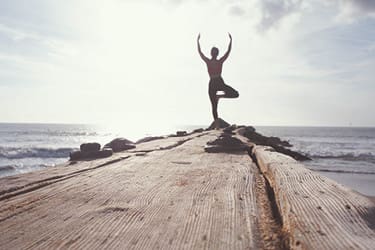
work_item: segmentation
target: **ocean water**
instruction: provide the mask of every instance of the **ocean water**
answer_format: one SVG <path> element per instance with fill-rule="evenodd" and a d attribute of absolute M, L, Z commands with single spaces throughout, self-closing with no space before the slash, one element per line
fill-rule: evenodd
<path fill-rule="evenodd" d="M 148 131 L 144 134 L 140 128 L 131 128 L 126 130 L 129 137 L 102 127 L 89 125 L 41 124 L 12 124 L 0 123 L 0 177 L 23 173 L 55 166 L 67 161 L 70 151 L 78 149 L 80 144 L 86 142 L 98 142 L 103 145 L 116 137 L 123 136 L 132 140 L 136 140 L 148 135 L 160 135 L 174 132 L 180 128 L 171 128 L 167 131 Z M 336 177 L 345 174 L 352 176 L 349 180 L 358 184 L 368 182 L 375 188 L 375 128 L 305 127 L 276 127 L 256 126 L 257 131 L 265 135 L 279 137 L 290 142 L 295 150 L 310 156 L 314 160 L 303 163 L 312 170 L 318 171 L 330 177 Z M 200 126 L 185 126 L 181 128 L 190 131 Z M 355 180 L 361 174 L 361 179 Z M 364 193 L 373 194 L 365 191 Z"/>
<path fill-rule="evenodd" d="M 161 135 L 173 133 L 178 129 L 174 127 L 159 129 L 154 129 L 149 126 L 130 126 L 132 125 L 116 126 L 83 125 L 75 124 L 32 124 L 10 123 L 0 123 L 0 177 L 8 176 L 56 166 L 67 161 L 71 151 L 77 150 L 82 143 L 91 142 L 99 142 L 102 146 L 114 139 L 120 137 L 124 137 L 130 140 L 135 141 L 141 138 L 152 135 Z"/>
<path fill-rule="evenodd" d="M 256 127 L 257 131 L 265 135 L 272 136 L 276 136 L 288 141 L 293 145 L 292 149 L 304 153 L 314 160 L 305 162 L 310 169 L 322 172 L 351 173 L 360 174 L 370 174 L 375 175 L 375 128 L 327 127 Z"/>
<path fill-rule="evenodd" d="M 12 124 L 0 123 L 0 177 L 5 176 L 28 172 L 48 167 L 52 167 L 67 161 L 69 156 L 69 152 L 78 149 L 81 143 L 94 141 L 103 142 L 110 139 L 111 134 L 100 131 L 94 126 L 82 125 L 45 124 Z"/>
<path fill-rule="evenodd" d="M 293 145 L 292 149 L 303 153 L 309 156 L 313 160 L 304 162 L 304 165 L 310 169 L 330 178 L 355 190 L 363 194 L 371 196 L 375 196 L 375 128 L 368 128 L 364 127 L 360 128 L 350 127 L 256 127 L 257 131 L 265 135 L 272 136 L 277 136 L 288 141 Z"/>

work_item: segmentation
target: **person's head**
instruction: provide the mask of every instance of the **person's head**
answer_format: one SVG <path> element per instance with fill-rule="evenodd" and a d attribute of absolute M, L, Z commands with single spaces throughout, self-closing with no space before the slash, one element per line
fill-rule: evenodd
<path fill-rule="evenodd" d="M 211 50 L 211 54 L 212 58 L 217 58 L 217 57 L 219 53 L 219 49 L 215 47 L 214 46 Z"/>

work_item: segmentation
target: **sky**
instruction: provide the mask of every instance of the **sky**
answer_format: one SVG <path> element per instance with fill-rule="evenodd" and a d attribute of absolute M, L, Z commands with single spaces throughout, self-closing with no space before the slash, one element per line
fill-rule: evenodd
<path fill-rule="evenodd" d="M 226 50 L 229 42 L 228 31 L 233 35 L 233 49 L 223 68 L 223 77 L 226 83 L 239 91 L 240 97 L 236 99 L 219 100 L 219 116 L 233 124 L 287 126 L 375 126 L 375 1 L 369 0 L 149 0 L 0 0 L 0 122 L 96 123 L 150 127 L 156 126 L 203 125 L 212 122 L 211 109 L 208 94 L 208 76 L 206 66 L 197 53 L 196 38 L 200 32 L 202 51 L 208 56 L 212 46 L 218 46 L 221 56 Z"/>

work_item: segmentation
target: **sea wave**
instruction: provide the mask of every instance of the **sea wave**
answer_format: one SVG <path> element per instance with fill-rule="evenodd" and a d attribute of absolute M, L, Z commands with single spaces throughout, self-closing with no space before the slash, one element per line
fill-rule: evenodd
<path fill-rule="evenodd" d="M 56 166 L 56 164 L 42 164 L 30 165 L 18 164 L 14 164 L 12 165 L 6 165 L 0 166 L 0 178 L 12 175 L 30 172 L 33 171 L 47 168 Z"/>
<path fill-rule="evenodd" d="M 26 136 L 30 135 L 35 136 L 60 136 L 64 137 L 69 136 L 101 136 L 99 135 L 105 136 L 109 134 L 100 134 L 96 132 L 79 132 L 59 131 L 14 131 L 8 132 L 6 131 L 5 135 L 23 136 L 27 135 Z"/>
<path fill-rule="evenodd" d="M 0 166 L 0 172 L 9 171 L 15 171 L 17 167 L 18 166 L 12 165 L 7 165 L 3 166 Z"/>
<path fill-rule="evenodd" d="M 375 163 L 375 155 L 372 153 L 362 153 L 358 154 L 352 153 L 345 153 L 343 154 L 326 154 L 322 155 L 316 154 L 309 154 L 308 156 L 313 159 L 335 159 L 349 161 L 362 161 L 366 162 Z"/>
<path fill-rule="evenodd" d="M 43 148 L 33 147 L 29 148 L 11 147 L 0 147 L 0 158 L 12 159 L 33 158 L 65 158 L 69 157 L 69 153 L 72 151 L 76 150 L 76 148 Z"/>

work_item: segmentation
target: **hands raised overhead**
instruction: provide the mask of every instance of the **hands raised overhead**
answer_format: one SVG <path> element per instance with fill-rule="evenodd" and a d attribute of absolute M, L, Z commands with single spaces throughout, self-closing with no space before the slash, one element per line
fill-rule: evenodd
<path fill-rule="evenodd" d="M 224 62 L 228 57 L 230 53 L 232 45 L 232 36 L 228 31 L 228 35 L 230 39 L 227 52 L 224 55 L 224 56 L 219 59 L 222 62 Z M 202 53 L 200 43 L 201 34 L 199 33 L 198 32 L 197 41 L 198 51 L 201 57 L 201 58 L 206 62 L 210 60 Z M 218 55 L 218 49 L 214 47 L 215 48 L 212 48 L 217 50 L 216 56 Z M 216 57 L 214 58 L 216 59 Z"/>
<path fill-rule="evenodd" d="M 201 37 L 201 35 L 202 34 L 198 33 L 197 41 L 199 41 Z M 231 41 L 232 39 L 232 37 L 230 33 L 228 31 L 228 34 Z"/>

